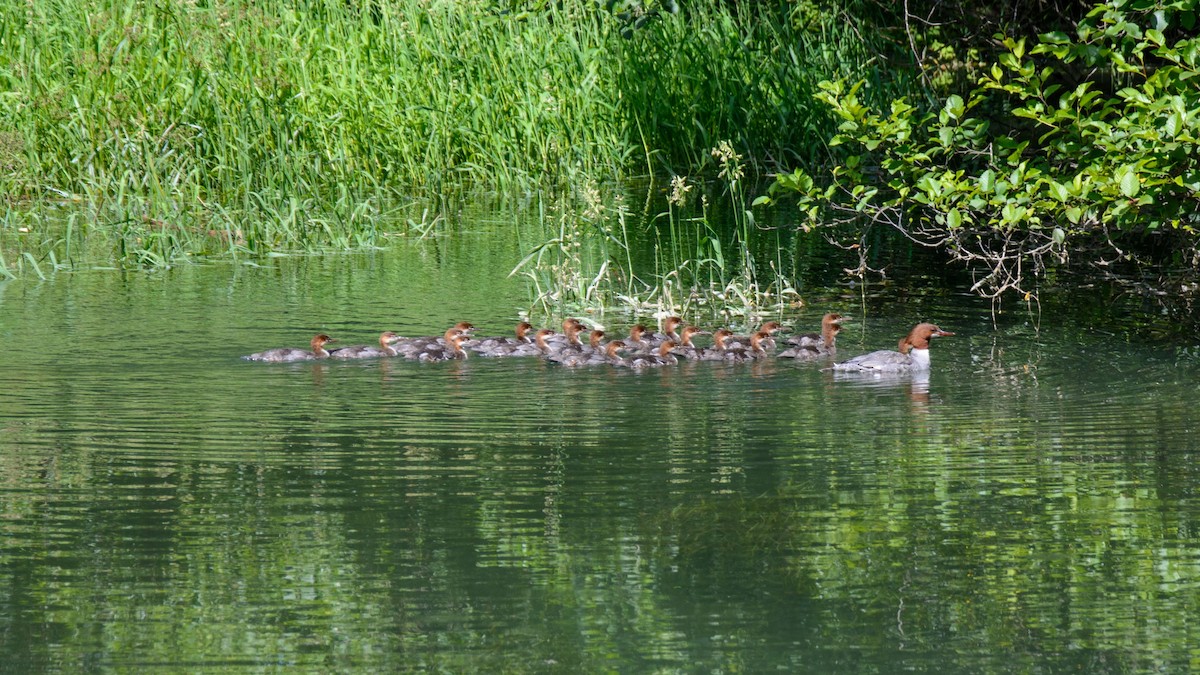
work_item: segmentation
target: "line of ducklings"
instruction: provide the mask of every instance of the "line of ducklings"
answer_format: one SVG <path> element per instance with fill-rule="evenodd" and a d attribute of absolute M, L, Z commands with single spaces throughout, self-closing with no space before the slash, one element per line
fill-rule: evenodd
<path fill-rule="evenodd" d="M 325 346 L 336 341 L 326 334 L 319 334 L 312 338 L 309 350 L 294 348 L 272 349 L 241 357 L 250 361 L 281 362 L 308 361 L 322 359 L 353 359 L 399 357 L 420 361 L 443 361 L 467 358 L 471 352 L 487 358 L 538 356 L 567 367 L 598 365 L 638 368 L 660 367 L 677 363 L 680 358 L 696 360 L 738 362 L 776 356 L 781 358 L 816 359 L 835 355 L 836 337 L 847 317 L 831 312 L 823 317 L 821 332 L 793 336 L 787 339 L 788 348 L 775 355 L 775 334 L 784 329 L 778 321 L 767 321 L 752 335 L 740 336 L 723 327 L 712 333 L 687 324 L 679 317 L 669 317 L 663 323 L 662 332 L 653 332 L 640 324 L 633 326 L 627 337 L 605 342 L 606 332 L 598 329 L 589 331 L 579 319 L 569 318 L 563 321 L 561 333 L 547 329 L 535 330 L 527 321 L 516 325 L 514 336 L 472 337 L 476 327 L 467 322 L 457 323 L 440 336 L 407 338 L 390 331 L 381 333 L 378 345 L 359 345 L 330 349 Z M 692 343 L 693 337 L 712 334 L 712 346 L 700 347 Z M 580 336 L 586 332 L 589 338 L 585 343 Z"/>

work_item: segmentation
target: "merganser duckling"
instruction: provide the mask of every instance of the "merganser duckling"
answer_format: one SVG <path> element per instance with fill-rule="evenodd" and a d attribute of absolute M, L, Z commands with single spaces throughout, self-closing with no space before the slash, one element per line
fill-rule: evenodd
<path fill-rule="evenodd" d="M 412 356 L 405 355 L 409 358 L 425 362 L 465 359 L 469 356 L 462 345 L 471 339 L 468 335 L 460 333 L 450 338 L 446 345 L 436 344 L 430 344 L 423 350 Z"/>
<path fill-rule="evenodd" d="M 722 328 L 713 333 L 713 345 L 706 349 L 700 349 L 697 353 L 698 360 L 711 361 L 724 361 L 727 352 L 726 340 L 733 336 L 733 332 L 726 328 Z"/>
<path fill-rule="evenodd" d="M 410 338 L 400 338 L 392 343 L 398 354 L 410 358 L 414 355 L 430 347 L 446 347 L 454 337 L 461 334 L 467 334 L 475 328 L 467 322 L 461 322 L 449 328 L 440 336 L 433 336 Z M 465 332 L 463 326 L 466 326 Z"/>
<path fill-rule="evenodd" d="M 536 356 L 549 354 L 552 350 L 551 345 L 546 341 L 551 337 L 556 336 L 555 332 L 549 329 L 542 329 L 536 332 L 532 343 L 524 344 L 499 345 L 488 351 L 480 352 L 480 356 L 491 358 Z"/>
<path fill-rule="evenodd" d="M 506 347 L 511 345 L 526 344 L 533 345 L 533 339 L 527 335 L 534 328 L 530 323 L 522 321 L 516 325 L 515 332 L 515 338 L 503 336 L 499 336 L 480 338 L 474 339 L 469 349 L 479 353 L 487 352 L 502 346 Z"/>
<path fill-rule="evenodd" d="M 701 358 L 701 350 L 694 346 L 691 341 L 692 337 L 699 335 L 705 335 L 709 333 L 699 328 L 691 325 L 684 328 L 678 345 L 673 352 L 676 356 L 688 359 L 697 359 Z"/>
<path fill-rule="evenodd" d="M 579 338 L 579 334 L 585 327 L 580 322 L 577 322 L 566 325 L 566 341 L 554 340 L 555 335 L 547 336 L 544 341 L 549 350 L 548 352 L 542 351 L 543 354 L 567 352 L 585 352 L 584 346 Z"/>
<path fill-rule="evenodd" d="M 930 368 L 929 346 L 931 338 L 956 335 L 954 333 L 942 330 L 936 325 L 929 323 L 920 323 L 915 326 L 906 337 L 902 338 L 899 343 L 899 351 L 881 350 L 859 356 L 833 366 L 834 371 L 869 373 L 894 373 L 926 371 Z"/>
<path fill-rule="evenodd" d="M 623 360 L 618 356 L 617 352 L 625 347 L 624 341 L 616 340 L 605 345 L 603 349 L 590 353 L 575 351 L 565 351 L 548 356 L 547 360 L 569 367 L 585 366 L 605 364 L 620 365 L 625 365 Z"/>
<path fill-rule="evenodd" d="M 571 317 L 567 317 L 562 321 L 561 328 L 561 332 L 554 332 L 553 330 L 547 338 L 547 342 L 553 346 L 557 343 L 568 343 L 572 342 L 572 332 L 576 337 L 574 341 L 578 343 L 577 335 L 586 330 L 586 326 L 579 320 Z"/>
<path fill-rule="evenodd" d="M 627 349 L 632 352 L 636 352 L 648 350 L 652 347 L 646 336 L 648 330 L 643 324 L 637 324 L 631 327 L 629 337 L 625 338 Z"/>
<path fill-rule="evenodd" d="M 670 352 L 680 344 L 670 340 L 661 343 L 656 353 L 639 355 L 630 360 L 629 366 L 636 369 L 651 367 L 658 367 L 677 364 L 679 360 Z"/>
<path fill-rule="evenodd" d="M 594 329 L 589 335 L 589 344 L 584 346 L 579 350 L 585 354 L 603 354 L 605 346 L 601 342 L 606 334 L 604 330 Z"/>
<path fill-rule="evenodd" d="M 836 338 L 841 329 L 841 323 L 849 318 L 836 313 L 827 313 L 822 319 L 821 333 L 810 333 L 791 337 L 787 341 L 792 347 L 778 354 L 778 358 L 812 359 L 836 354 Z"/>
<path fill-rule="evenodd" d="M 466 335 L 469 339 L 475 328 L 471 323 L 463 321 L 457 323 L 448 330 L 442 337 L 438 338 L 438 342 L 443 345 L 449 345 L 452 336 L 450 331 L 457 331 L 458 334 Z"/>
<path fill-rule="evenodd" d="M 267 362 L 285 362 L 304 361 L 328 358 L 331 353 L 324 349 L 324 345 L 337 341 L 324 334 L 317 334 L 310 342 L 311 351 L 295 348 L 275 348 L 241 357 L 245 360 Z"/>
<path fill-rule="evenodd" d="M 726 347 L 724 361 L 742 362 L 767 357 L 768 353 L 765 345 L 769 343 L 773 343 L 770 333 L 766 331 L 760 331 L 749 337 L 749 348 L 745 348 L 734 346 Z"/>
<path fill-rule="evenodd" d="M 774 349 L 774 341 L 773 337 L 775 333 L 783 330 L 783 326 L 777 321 L 772 320 L 762 324 L 756 333 L 767 332 L 767 341 L 763 345 L 764 348 L 769 347 Z M 726 340 L 726 347 L 733 349 L 751 349 L 750 344 L 752 336 L 732 336 Z"/>
<path fill-rule="evenodd" d="M 665 318 L 662 325 L 663 333 L 651 333 L 644 336 L 652 348 L 657 348 L 663 341 L 670 340 L 680 342 L 681 337 L 675 330 L 684 324 L 683 319 L 677 316 L 672 316 Z"/>
<path fill-rule="evenodd" d="M 329 351 L 331 359 L 347 359 L 389 357 L 395 356 L 399 353 L 391 344 L 401 338 L 395 332 L 387 331 L 380 334 L 378 347 L 370 345 L 361 345 L 349 346 Z"/>

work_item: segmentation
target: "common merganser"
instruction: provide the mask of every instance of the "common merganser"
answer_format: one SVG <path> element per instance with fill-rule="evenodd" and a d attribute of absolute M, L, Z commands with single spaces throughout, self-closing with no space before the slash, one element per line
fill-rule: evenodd
<path fill-rule="evenodd" d="M 551 353 L 552 349 L 547 339 L 556 335 L 555 331 L 548 329 L 541 329 L 535 333 L 534 342 L 526 344 L 499 345 L 488 351 L 479 353 L 485 357 L 491 358 L 512 357 L 523 357 L 545 355 Z"/>
<path fill-rule="evenodd" d="M 678 342 L 682 339 L 675 330 L 684 324 L 683 318 L 676 316 L 670 316 L 663 320 L 662 327 L 663 333 L 651 333 L 644 336 L 644 338 L 649 344 L 649 348 L 657 348 L 664 341 L 669 340 Z"/>
<path fill-rule="evenodd" d="M 741 362 L 768 357 L 767 345 L 773 345 L 773 339 L 768 331 L 760 331 L 749 337 L 749 349 L 736 346 L 726 346 L 723 360 L 737 362 Z"/>
<path fill-rule="evenodd" d="M 480 353 L 487 352 L 500 347 L 521 344 L 533 344 L 532 338 L 528 336 L 528 332 L 532 330 L 533 326 L 529 323 L 524 321 L 517 324 L 515 330 L 515 337 L 498 336 L 481 338 L 476 338 L 468 348 L 472 351 Z"/>
<path fill-rule="evenodd" d="M 709 333 L 696 326 L 689 325 L 683 329 L 679 344 L 673 352 L 676 356 L 688 359 L 699 359 L 701 356 L 701 351 L 690 342 L 695 335 L 705 335 Z"/>
<path fill-rule="evenodd" d="M 756 333 L 767 333 L 767 337 L 770 341 L 762 346 L 774 348 L 773 335 L 777 332 L 784 330 L 782 324 L 777 321 L 772 320 L 762 324 Z M 749 336 L 731 336 L 726 341 L 727 348 L 747 349 L 751 348 L 750 342 L 753 335 Z"/>
<path fill-rule="evenodd" d="M 793 336 L 786 341 L 791 347 L 776 355 L 780 358 L 812 359 L 836 354 L 836 338 L 841 329 L 841 323 L 849 319 L 837 313 L 827 313 L 822 319 L 821 332 Z"/>
<path fill-rule="evenodd" d="M 648 330 L 643 324 L 637 324 L 631 327 L 629 337 L 625 338 L 627 350 L 631 352 L 645 351 L 651 348 L 651 344 L 646 337 Z"/>
<path fill-rule="evenodd" d="M 423 350 L 413 355 L 406 355 L 407 358 L 427 362 L 460 359 L 466 359 L 468 354 L 461 345 L 471 339 L 467 334 L 459 333 L 449 338 L 448 344 L 430 344 Z"/>
<path fill-rule="evenodd" d="M 416 354 L 431 347 L 446 347 L 455 336 L 469 334 L 474 328 L 469 322 L 459 322 L 445 331 L 442 336 L 432 336 L 409 338 L 399 338 L 393 342 L 393 346 L 399 355 L 411 358 Z"/>
<path fill-rule="evenodd" d="M 441 337 L 437 339 L 441 345 L 448 346 L 452 337 L 451 331 L 456 331 L 456 334 L 466 335 L 469 339 L 475 329 L 474 325 L 469 322 L 462 321 L 457 323 L 453 326 Z"/>
<path fill-rule="evenodd" d="M 267 362 L 283 362 L 304 361 L 328 358 L 331 353 L 324 349 L 324 345 L 337 341 L 324 334 L 317 334 L 310 342 L 311 351 L 295 348 L 275 348 L 241 357 L 245 360 Z"/>
<path fill-rule="evenodd" d="M 661 343 L 657 351 L 652 354 L 643 354 L 636 356 L 629 361 L 629 366 L 636 369 L 652 367 L 658 367 L 677 364 L 679 360 L 670 352 L 679 345 L 677 342 L 668 340 Z"/>
<path fill-rule="evenodd" d="M 562 344 L 581 344 L 578 339 L 578 334 L 586 330 L 586 326 L 576 318 L 568 317 L 561 322 L 561 332 L 557 332 L 551 331 L 546 339 L 547 343 L 553 347 Z"/>
<path fill-rule="evenodd" d="M 601 342 L 606 334 L 603 330 L 596 329 L 590 332 L 588 345 L 583 346 L 580 351 L 585 354 L 603 354 L 604 350 L 604 346 Z"/>
<path fill-rule="evenodd" d="M 624 365 L 624 361 L 618 356 L 617 352 L 625 347 L 624 341 L 617 340 L 609 343 L 600 350 L 589 353 L 568 350 L 547 356 L 547 360 L 569 367 L 585 366 L 606 364 L 619 365 Z"/>
<path fill-rule="evenodd" d="M 720 328 L 713 335 L 713 345 L 706 349 L 702 349 L 698 350 L 697 355 L 698 360 L 709 361 L 721 361 L 725 360 L 727 348 L 725 342 L 729 338 L 733 336 L 733 332 L 725 328 Z"/>
<path fill-rule="evenodd" d="M 338 359 L 352 359 L 386 357 L 396 356 L 398 352 L 391 344 L 401 338 L 393 331 L 387 331 L 380 334 L 378 347 L 370 345 L 359 345 L 343 347 L 329 352 L 331 358 Z"/>
<path fill-rule="evenodd" d="M 549 335 L 544 339 L 544 343 L 549 350 L 541 352 L 545 355 L 567 352 L 584 352 L 584 346 L 579 337 L 579 333 L 585 328 L 581 323 L 576 322 L 567 326 L 566 341 L 556 340 L 554 334 Z"/>
<path fill-rule="evenodd" d="M 841 363 L 834 364 L 833 370 L 844 372 L 883 373 L 893 373 L 927 371 L 930 367 L 929 347 L 931 338 L 956 335 L 954 333 L 942 330 L 936 325 L 929 323 L 920 323 L 913 328 L 908 335 L 899 341 L 899 351 L 881 350 L 862 355 Z"/>

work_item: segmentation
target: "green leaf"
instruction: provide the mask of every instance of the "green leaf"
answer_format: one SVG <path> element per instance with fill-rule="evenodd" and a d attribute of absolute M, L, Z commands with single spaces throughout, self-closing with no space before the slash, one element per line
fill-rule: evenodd
<path fill-rule="evenodd" d="M 993 192 L 995 185 L 995 172 L 989 169 L 983 172 L 980 177 L 980 190 L 984 192 Z"/>
<path fill-rule="evenodd" d="M 962 226 L 962 213 L 956 208 L 950 210 L 947 214 L 947 227 L 950 229 L 956 229 Z"/>
<path fill-rule="evenodd" d="M 961 96 L 956 94 L 948 97 L 944 109 L 947 114 L 952 118 L 956 120 L 960 119 L 965 110 L 965 105 Z"/>
<path fill-rule="evenodd" d="M 1066 238 L 1066 233 L 1062 228 L 1056 227 L 1052 233 L 1052 238 L 1055 243 L 1060 245 L 1064 243 Z"/>
<path fill-rule="evenodd" d="M 1140 189 L 1140 183 L 1139 178 L 1131 167 L 1126 167 L 1120 170 L 1124 172 L 1118 176 L 1121 193 L 1131 199 L 1137 196 Z"/>

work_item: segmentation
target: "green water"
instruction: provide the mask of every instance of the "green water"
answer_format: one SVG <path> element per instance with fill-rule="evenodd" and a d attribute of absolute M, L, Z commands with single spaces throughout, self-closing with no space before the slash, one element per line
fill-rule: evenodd
<path fill-rule="evenodd" d="M 247 363 L 237 356 L 274 346 L 301 346 L 318 330 L 348 343 L 369 342 L 382 330 L 428 335 L 466 318 L 487 334 L 507 332 L 530 297 L 521 280 L 505 276 L 524 245 L 513 237 L 469 233 L 368 254 L 276 259 L 255 267 L 219 264 L 146 274 L 92 271 L 0 283 L 0 639 L 0 670 L 139 671 L 164 665 L 183 670 L 582 672 L 1179 671 L 1200 668 L 1200 424 L 1194 344 L 1144 338 L 1156 315 L 1044 308 L 1039 332 L 1023 310 L 992 320 L 988 304 L 924 276 L 862 299 L 855 288 L 822 292 L 784 318 L 809 330 L 828 309 L 857 317 L 838 342 L 844 356 L 891 346 L 916 320 L 931 319 L 959 335 L 936 343 L 929 378 L 844 379 L 810 364 L 775 361 L 745 365 L 698 363 L 643 374 L 604 368 L 566 370 L 533 359 L 419 365 L 399 360 L 286 364 Z"/>

